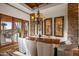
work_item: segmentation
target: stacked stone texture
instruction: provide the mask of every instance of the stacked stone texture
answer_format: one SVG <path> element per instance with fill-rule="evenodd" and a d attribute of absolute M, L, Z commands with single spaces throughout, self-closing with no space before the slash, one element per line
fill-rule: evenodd
<path fill-rule="evenodd" d="M 78 4 L 76 3 L 69 3 L 68 6 L 68 39 L 70 39 L 73 44 L 78 44 L 78 24 L 79 26 L 78 21 Z"/>

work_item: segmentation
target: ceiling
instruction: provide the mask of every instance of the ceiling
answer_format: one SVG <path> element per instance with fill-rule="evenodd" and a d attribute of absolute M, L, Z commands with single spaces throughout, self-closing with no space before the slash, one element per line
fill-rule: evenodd
<path fill-rule="evenodd" d="M 19 10 L 24 12 L 25 13 L 30 14 L 38 11 L 38 7 L 39 5 L 39 10 L 44 10 L 48 8 L 56 6 L 62 4 L 60 3 L 8 3 L 9 5 L 15 7 L 13 8 L 17 8 Z"/>

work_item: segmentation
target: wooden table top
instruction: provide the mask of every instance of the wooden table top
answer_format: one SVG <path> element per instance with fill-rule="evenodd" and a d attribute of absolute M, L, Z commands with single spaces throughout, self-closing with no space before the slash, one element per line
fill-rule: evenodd
<path fill-rule="evenodd" d="M 59 44 L 60 43 L 60 39 L 56 38 L 46 37 L 42 37 L 38 38 L 40 37 L 31 36 L 30 35 L 29 40 L 37 41 L 38 42 L 42 42 L 50 44 Z"/>

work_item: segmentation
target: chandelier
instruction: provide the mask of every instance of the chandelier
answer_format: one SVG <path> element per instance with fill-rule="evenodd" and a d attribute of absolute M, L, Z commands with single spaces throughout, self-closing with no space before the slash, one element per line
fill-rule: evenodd
<path fill-rule="evenodd" d="M 40 14 L 39 6 L 36 8 L 38 8 L 37 11 L 37 13 L 33 13 L 32 16 L 32 20 L 35 24 L 39 24 L 46 18 L 41 12 Z"/>
<path fill-rule="evenodd" d="M 41 13 L 40 14 L 39 6 L 37 7 L 38 9 L 36 10 L 38 10 L 36 14 L 35 12 L 35 21 L 38 25 L 39 24 L 44 20 L 45 16 Z"/>

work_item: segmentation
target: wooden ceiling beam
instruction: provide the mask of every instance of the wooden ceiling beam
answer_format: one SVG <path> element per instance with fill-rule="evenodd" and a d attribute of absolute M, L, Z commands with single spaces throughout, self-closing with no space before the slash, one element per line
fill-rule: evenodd
<path fill-rule="evenodd" d="M 31 8 L 33 8 L 37 7 L 42 4 L 44 3 L 24 3 L 27 5 Z"/>

